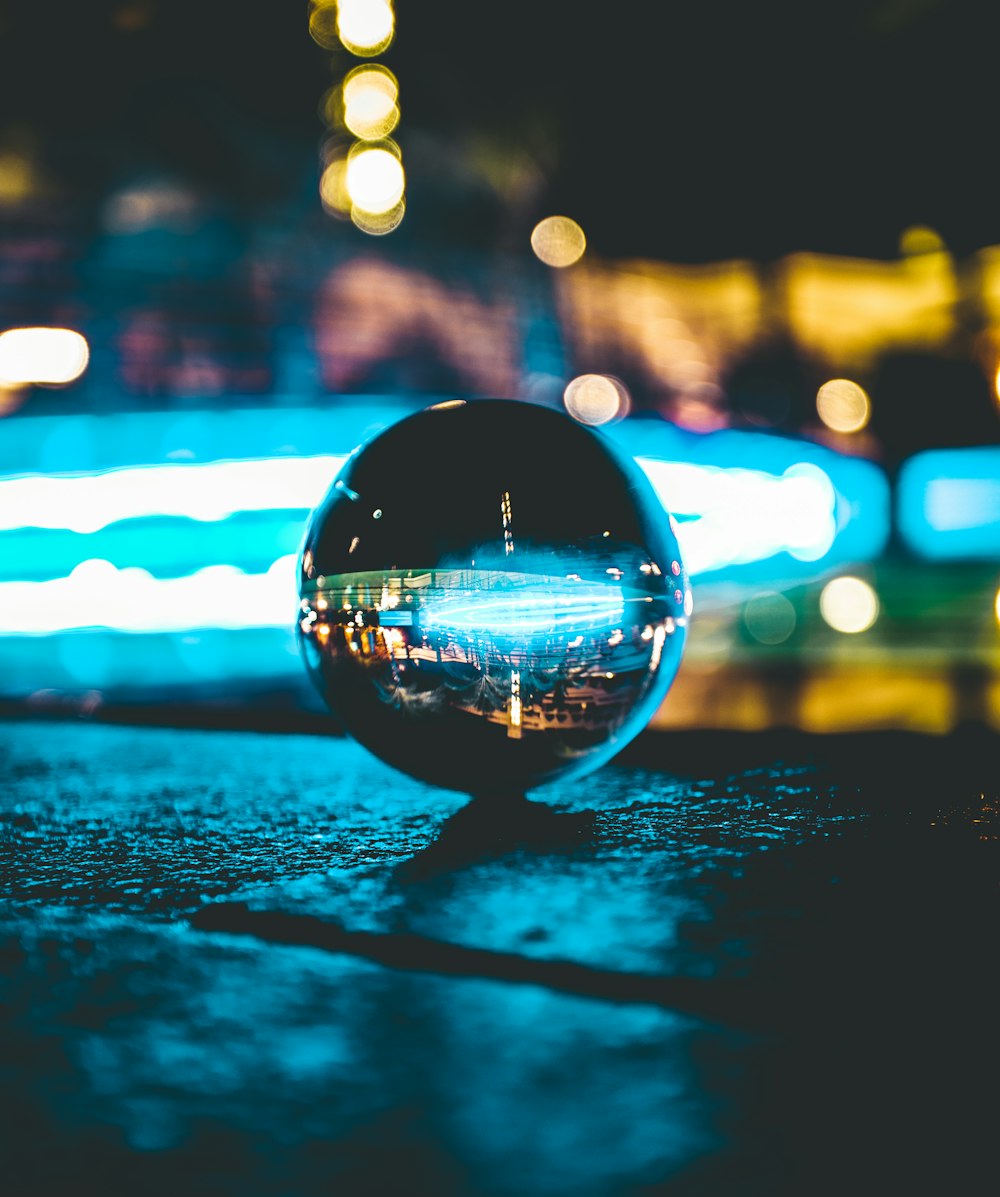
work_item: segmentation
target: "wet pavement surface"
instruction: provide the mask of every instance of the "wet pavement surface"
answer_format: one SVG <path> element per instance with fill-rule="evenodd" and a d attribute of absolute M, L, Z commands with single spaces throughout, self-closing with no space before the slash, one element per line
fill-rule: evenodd
<path fill-rule="evenodd" d="M 796 735 L 649 735 L 598 774 L 520 800 L 477 802 L 406 779 L 345 739 L 14 719 L 0 725 L 0 1158 L 4 1194 L 417 1195 L 463 1197 L 994 1191 L 996 1157 L 1000 739 L 974 729 L 938 741 L 896 734 L 819 739 Z"/>

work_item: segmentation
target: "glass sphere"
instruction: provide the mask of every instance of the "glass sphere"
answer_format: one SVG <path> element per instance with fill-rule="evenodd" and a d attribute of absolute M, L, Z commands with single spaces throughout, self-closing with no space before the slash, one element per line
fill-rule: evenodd
<path fill-rule="evenodd" d="M 672 524 L 644 475 L 599 433 L 558 412 L 513 401 L 444 402 L 404 419 L 352 454 L 310 520 L 300 560 L 299 639 L 307 667 L 331 710 L 349 733 L 384 761 L 427 782 L 476 794 L 516 793 L 600 766 L 637 734 L 657 709 L 678 669 L 692 603 Z"/>

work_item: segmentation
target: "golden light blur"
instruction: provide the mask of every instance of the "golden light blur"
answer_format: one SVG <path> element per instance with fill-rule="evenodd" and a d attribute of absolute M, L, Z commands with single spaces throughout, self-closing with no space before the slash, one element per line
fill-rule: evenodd
<path fill-rule="evenodd" d="M 578 267 L 555 275 L 556 297 L 560 316 L 579 359 L 592 364 L 624 355 L 675 397 L 670 417 L 685 426 L 707 431 L 724 425 L 727 420 L 720 381 L 728 362 L 750 348 L 761 334 L 763 303 L 761 286 L 750 263 L 735 261 L 700 267 L 671 266 L 636 260 L 613 268 L 584 259 Z"/>
<path fill-rule="evenodd" d="M 0 418 L 10 415 L 21 407 L 25 401 L 27 393 L 23 388 L 8 388 L 0 384 Z"/>
<path fill-rule="evenodd" d="M 348 154 L 346 170 L 346 188 L 353 209 L 372 216 L 381 216 L 396 208 L 402 199 L 405 186 L 405 174 L 399 155 L 398 147 L 387 141 L 374 145 L 362 142 Z"/>
<path fill-rule="evenodd" d="M 620 418 L 626 414 L 630 405 L 629 395 L 623 383 L 609 376 L 596 374 L 585 374 L 573 379 L 565 388 L 563 400 L 569 414 L 579 422 L 590 425 L 601 425 Z"/>
<path fill-rule="evenodd" d="M 878 616 L 879 606 L 877 597 L 872 587 L 860 578 L 849 576 L 843 576 L 830 581 L 821 592 L 819 604 L 822 617 L 831 628 L 842 633 L 853 634 L 864 632 L 874 624 Z"/>
<path fill-rule="evenodd" d="M 321 176 L 319 185 L 320 197 L 325 209 L 333 215 L 346 217 L 351 209 L 351 199 L 347 189 L 347 155 L 342 153 L 332 158 L 325 167 Z"/>
<path fill-rule="evenodd" d="M 996 333 L 1000 320 L 1000 246 L 992 246 L 982 249 L 972 257 L 972 270 L 962 273 L 971 285 L 975 299 Z"/>
<path fill-rule="evenodd" d="M 82 335 L 70 329 L 42 327 L 28 327 L 7 330 L 0 335 L 0 387 L 16 387 L 34 384 L 38 385 L 59 386 L 71 383 L 82 375 L 89 361 L 89 346 Z"/>
<path fill-rule="evenodd" d="M 36 189 L 37 185 L 34 168 L 30 160 L 21 154 L 9 151 L 0 151 L 0 203 L 16 204 L 30 197 Z"/>
<path fill-rule="evenodd" d="M 753 730 L 772 728 L 777 724 L 791 725 L 810 732 L 844 732 L 886 726 L 939 735 L 956 727 L 956 711 L 960 708 L 952 681 L 938 669 L 894 663 L 890 670 L 883 665 L 840 662 L 814 666 L 801 681 L 790 710 L 788 685 L 780 671 L 725 670 L 716 662 L 697 664 L 689 658 L 673 686 L 674 700 L 662 705 L 650 725 L 659 729 L 706 728 Z M 1000 696 L 994 700 L 993 726 L 1000 726 Z"/>
<path fill-rule="evenodd" d="M 743 615 L 747 630 L 754 639 L 765 645 L 776 645 L 787 640 L 796 627 L 796 618 L 794 606 L 784 595 L 775 591 L 761 591 L 754 595 L 746 604 Z"/>
<path fill-rule="evenodd" d="M 866 391 L 859 384 L 847 379 L 837 378 L 828 381 L 819 388 L 816 399 L 817 412 L 823 423 L 832 430 L 843 433 L 853 433 L 861 430 L 868 424 L 871 413 L 871 403 Z"/>
<path fill-rule="evenodd" d="M 337 8 L 335 0 L 316 0 L 309 15 L 309 34 L 316 43 L 324 49 L 333 50 L 338 49 L 341 43 L 338 33 L 337 23 Z"/>
<path fill-rule="evenodd" d="M 586 238 L 580 225 L 569 217 L 561 216 L 552 216 L 544 219 L 537 224 L 531 234 L 530 242 L 535 255 L 548 266 L 558 268 L 565 268 L 579 261 L 586 249 Z"/>
<path fill-rule="evenodd" d="M 900 237 L 899 245 L 900 253 L 904 256 L 912 256 L 929 253 L 941 253 L 946 252 L 946 246 L 940 235 L 930 227 L 922 225 L 913 225 L 904 230 Z"/>
<path fill-rule="evenodd" d="M 395 20 L 392 5 L 388 0 L 340 0 L 337 4 L 337 31 L 341 42 L 347 50 L 360 57 L 371 57 L 381 53 L 388 48 L 394 38 Z"/>
<path fill-rule="evenodd" d="M 405 213 L 405 175 L 398 146 L 388 137 L 400 120 L 398 83 L 393 73 L 381 64 L 364 64 L 349 71 L 340 84 L 330 88 L 320 102 L 320 114 L 334 132 L 323 149 L 324 165 L 318 190 L 325 210 L 334 217 L 349 218 L 359 229 L 370 235 L 383 235 L 398 227 Z M 359 57 L 368 57 L 381 53 L 390 45 L 396 28 L 392 0 L 311 0 L 310 33 L 319 44 L 332 50 L 342 46 Z M 348 151 L 343 143 L 343 130 L 357 138 Z"/>
<path fill-rule="evenodd" d="M 343 115 L 343 98 L 341 85 L 337 84 L 327 89 L 322 95 L 318 105 L 318 114 L 325 124 L 334 129 L 341 123 Z"/>
<path fill-rule="evenodd" d="M 389 233 L 399 226 L 405 214 L 405 200 L 401 198 L 392 208 L 385 212 L 375 213 L 365 211 L 355 206 L 351 208 L 350 215 L 352 222 L 362 231 L 370 235 L 381 236 Z"/>
<path fill-rule="evenodd" d="M 996 618 L 998 623 L 1000 623 L 1000 590 L 999 588 L 996 595 L 995 604 L 995 612 Z"/>
<path fill-rule="evenodd" d="M 829 360 L 853 360 L 864 365 L 885 351 L 899 347 L 941 347 L 955 330 L 955 306 L 959 298 L 959 284 L 951 257 L 946 253 L 924 253 L 896 262 L 878 262 L 799 253 L 786 258 L 780 266 L 780 282 L 787 298 L 788 329 L 803 350 Z"/>
<path fill-rule="evenodd" d="M 380 65 L 373 64 L 357 67 L 345 78 L 342 89 L 343 123 L 357 137 L 363 140 L 377 140 L 388 136 L 398 124 L 400 113 L 398 105 L 398 84 L 392 73 Z"/>

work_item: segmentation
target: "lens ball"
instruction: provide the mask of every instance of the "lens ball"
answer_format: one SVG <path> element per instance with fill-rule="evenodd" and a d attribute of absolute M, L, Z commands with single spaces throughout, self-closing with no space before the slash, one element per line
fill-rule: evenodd
<path fill-rule="evenodd" d="M 445 402 L 402 420 L 351 455 L 309 523 L 300 562 L 299 638 L 306 666 L 331 710 L 346 731 L 384 761 L 426 782 L 476 794 L 517 793 L 600 766 L 637 734 L 656 711 L 680 665 L 691 597 L 671 522 L 644 475 L 601 434 L 551 410 L 512 401 Z"/>

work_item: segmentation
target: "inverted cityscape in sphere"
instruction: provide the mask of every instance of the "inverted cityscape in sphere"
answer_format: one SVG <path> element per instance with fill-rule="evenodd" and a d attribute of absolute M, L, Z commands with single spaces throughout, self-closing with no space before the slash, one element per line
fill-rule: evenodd
<path fill-rule="evenodd" d="M 660 704 L 680 662 L 692 600 L 671 523 L 647 480 L 599 434 L 554 411 L 512 402 L 491 400 L 442 404 L 405 419 L 352 455 L 311 520 L 301 556 L 299 634 L 306 664 L 331 710 L 347 732 L 385 761 L 428 782 L 477 794 L 514 794 L 604 763 L 642 729 Z"/>

